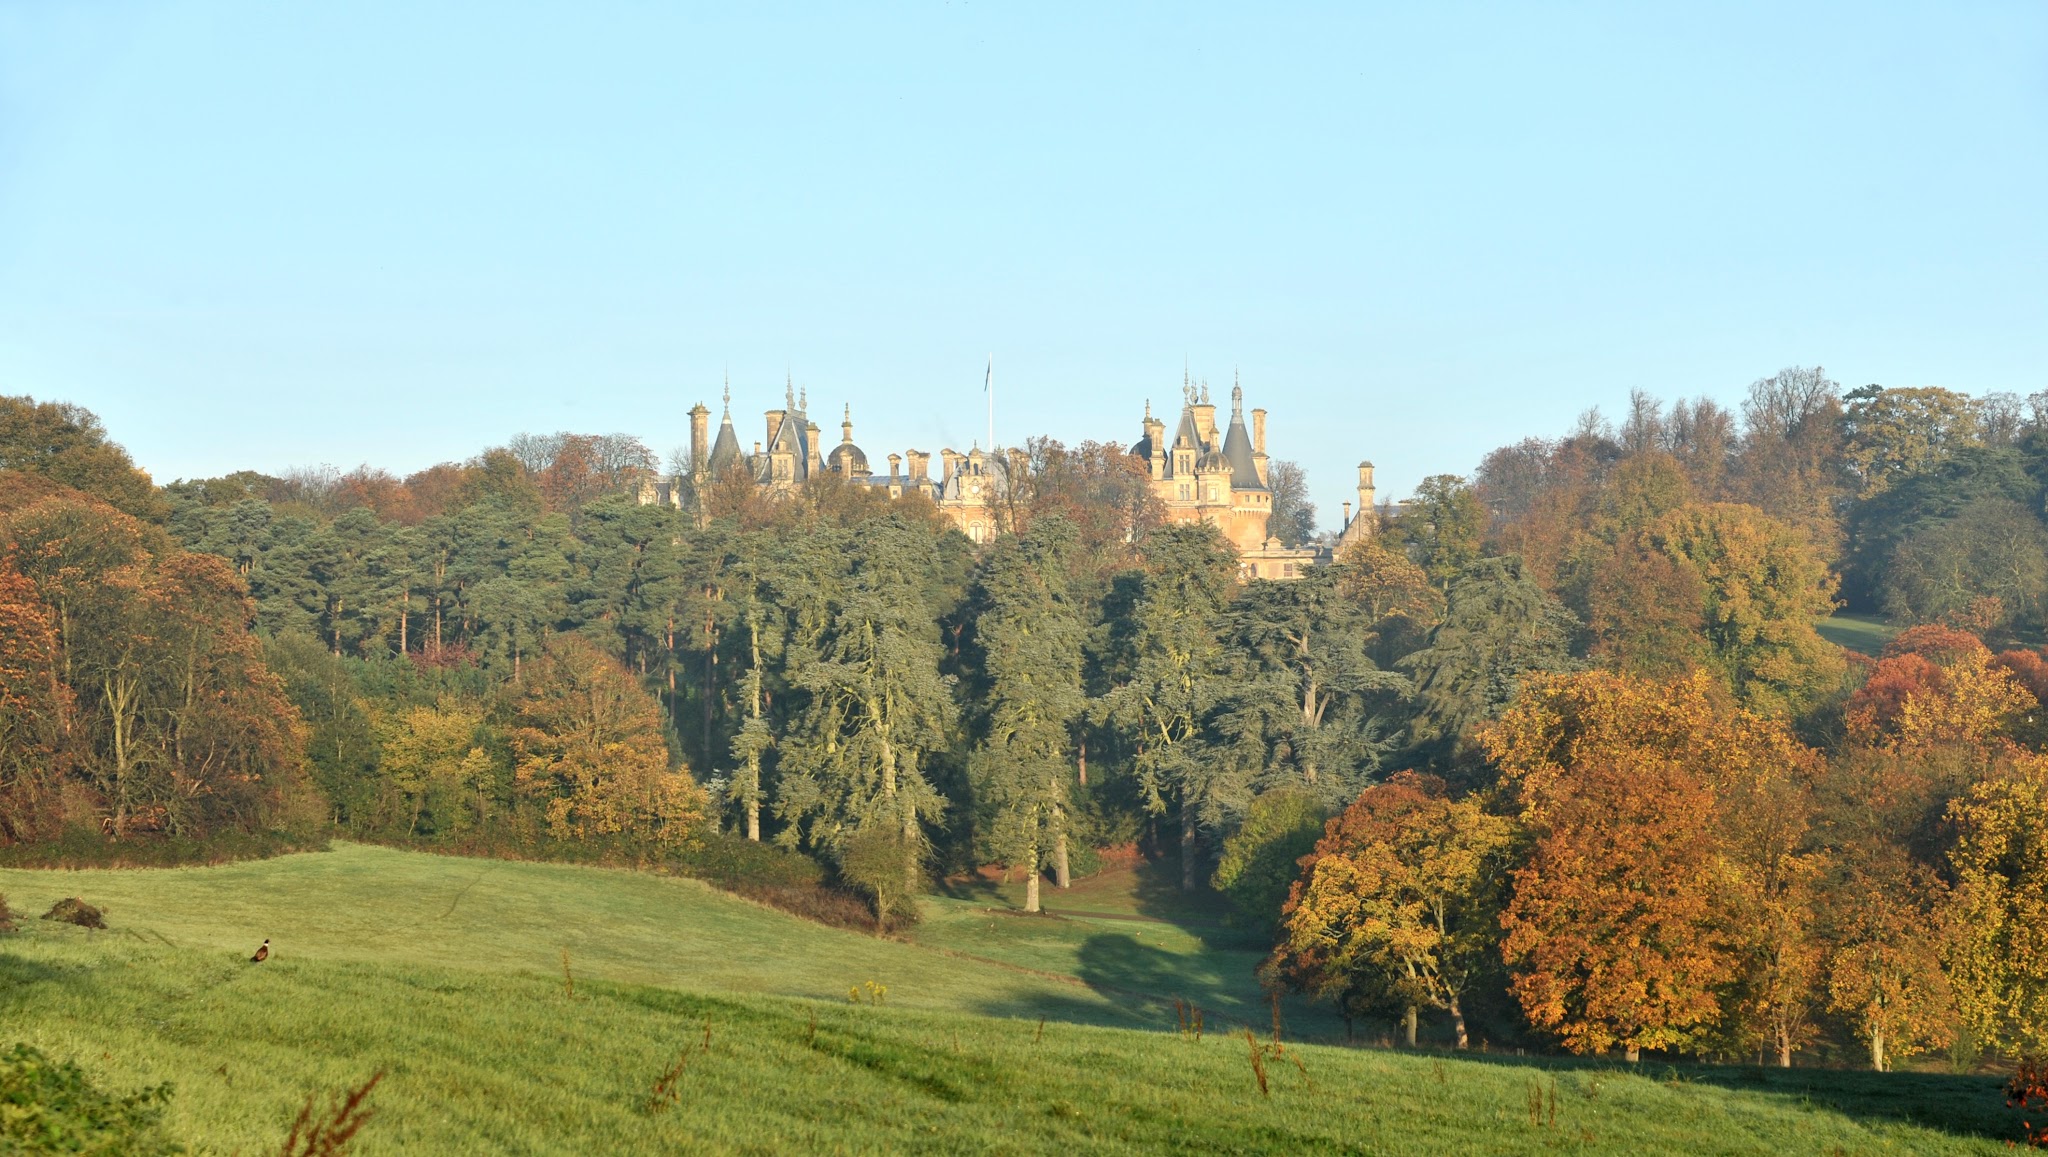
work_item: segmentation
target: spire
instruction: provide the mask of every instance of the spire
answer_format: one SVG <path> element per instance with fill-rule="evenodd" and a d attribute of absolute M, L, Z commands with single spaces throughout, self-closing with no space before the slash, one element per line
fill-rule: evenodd
<path fill-rule="evenodd" d="M 843 442 L 850 443 L 852 439 L 852 424 L 850 414 L 850 402 L 845 407 L 842 424 Z"/>
<path fill-rule="evenodd" d="M 1148 397 L 1145 402 L 1145 406 L 1144 417 L 1147 422 L 1151 421 L 1152 417 L 1150 402 Z"/>
<path fill-rule="evenodd" d="M 1241 421 L 1243 409 L 1242 405 L 1243 397 L 1241 385 L 1236 384 L 1236 377 L 1234 373 L 1234 383 L 1232 393 L 1233 421 Z"/>
<path fill-rule="evenodd" d="M 729 369 L 725 375 L 724 388 L 722 398 L 724 419 L 730 420 L 730 392 Z"/>
<path fill-rule="evenodd" d="M 786 408 L 795 409 L 795 393 L 793 383 L 793 375 L 786 372 L 786 383 L 785 396 Z"/>

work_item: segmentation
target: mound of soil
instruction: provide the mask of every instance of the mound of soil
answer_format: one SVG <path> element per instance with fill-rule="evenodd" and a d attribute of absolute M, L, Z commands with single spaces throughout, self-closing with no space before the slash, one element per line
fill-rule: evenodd
<path fill-rule="evenodd" d="M 108 926 L 104 922 L 102 910 L 87 903 L 80 898 L 73 897 L 59 900 L 41 919 L 62 921 L 90 929 L 104 929 Z"/>

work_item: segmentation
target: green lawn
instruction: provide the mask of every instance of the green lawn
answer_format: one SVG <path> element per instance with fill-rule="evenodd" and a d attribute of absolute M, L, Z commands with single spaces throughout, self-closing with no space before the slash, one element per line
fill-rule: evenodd
<path fill-rule="evenodd" d="M 1184 897 L 1173 884 L 1177 871 L 1170 864 L 1111 869 L 1079 881 L 1066 893 L 1047 887 L 1042 895 L 1043 916 L 1023 913 L 1023 883 L 951 882 L 924 905 L 924 920 L 913 932 L 917 943 L 1080 979 L 1091 987 L 1151 1008 L 1161 1024 L 1175 1023 L 1169 1002 L 1177 996 L 1204 1010 L 1206 1019 L 1270 1025 L 1269 998 L 1256 982 L 1255 971 L 1269 947 L 1259 935 L 1227 925 L 1223 903 L 1211 892 Z M 1290 997 L 1283 1006 L 1284 1023 L 1300 1035 L 1335 1039 L 1343 1035 L 1342 1021 L 1329 1009 Z"/>
<path fill-rule="evenodd" d="M 0 885 L 17 911 L 37 912 L 69 893 L 106 906 L 110 931 L 93 933 L 31 919 L 0 944 L 0 1041 L 22 1040 L 80 1064 L 114 1089 L 169 1080 L 176 1086 L 168 1124 L 200 1153 L 273 1152 L 305 1096 L 387 1073 L 355 1153 L 978 1152 L 2001 1153 L 2013 1126 L 1991 1078 L 1645 1066 L 1458 1058 L 1302 1044 L 1266 1061 L 1271 1096 L 1258 1093 L 1245 1040 L 1213 1030 L 1198 1044 L 1166 1031 L 1105 1026 L 1158 1023 L 1158 1011 L 1119 988 L 1039 973 L 1089 965 L 1091 936 L 1004 930 L 1058 922 L 989 914 L 999 896 L 940 899 L 920 938 L 954 952 L 821 928 L 681 881 L 592 869 L 451 859 L 344 844 L 334 851 L 218 868 L 139 872 L 0 872 Z M 1159 939 L 1154 962 L 1177 990 L 1243 991 L 1195 949 L 1208 928 L 1077 917 L 1076 927 L 1126 927 Z M 674 1103 L 650 1113 L 651 1086 L 681 1056 Z M 872 979 L 888 988 L 884 1006 L 849 1003 L 846 987 Z M 243 959 L 265 934 L 278 954 L 260 967 Z M 573 997 L 559 974 L 565 944 L 577 976 Z M 1105 906 L 1118 883 L 1093 885 Z M 1529 1096 L 1545 1098 L 1532 1125 Z"/>
<path fill-rule="evenodd" d="M 1817 632 L 1827 640 L 1847 649 L 1875 657 L 1901 629 L 1888 623 L 1881 616 L 1839 613 L 1815 623 Z"/>

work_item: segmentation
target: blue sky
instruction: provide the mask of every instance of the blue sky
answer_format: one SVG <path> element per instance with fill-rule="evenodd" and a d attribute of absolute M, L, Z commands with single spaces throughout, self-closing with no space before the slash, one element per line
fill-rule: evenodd
<path fill-rule="evenodd" d="M 1306 467 L 1327 525 L 1365 457 L 1397 496 L 1431 472 L 1467 472 L 1493 445 L 1565 429 L 1589 405 L 1615 412 L 1631 388 L 1736 401 L 1750 381 L 1790 364 L 1823 364 L 1842 383 L 2048 390 L 2048 4 L 1640 5 L 1021 5 L 781 6 L 0 2 L 0 390 L 82 402 L 160 479 L 324 463 L 412 470 L 533 430 L 629 431 L 664 453 L 687 438 L 685 410 L 731 376 L 743 439 L 792 373 L 830 433 L 848 401 L 870 457 L 980 438 L 984 358 L 996 357 L 998 437 L 1136 438 L 1143 404 L 1174 405 L 1185 363 L 1223 399 L 1234 371 L 1270 417 L 1269 449 Z"/>

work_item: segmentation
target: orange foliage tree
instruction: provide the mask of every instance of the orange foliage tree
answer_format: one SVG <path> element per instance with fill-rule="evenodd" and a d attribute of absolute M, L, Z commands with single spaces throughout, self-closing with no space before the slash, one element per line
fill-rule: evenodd
<path fill-rule="evenodd" d="M 5 598 L 19 609 L 31 598 L 43 608 L 56 684 L 42 706 L 75 759 L 61 761 L 107 833 L 117 838 L 153 830 L 199 837 L 224 826 L 252 828 L 290 824 L 309 814 L 311 801 L 296 713 L 265 665 L 249 625 L 254 610 L 239 574 L 223 559 L 176 550 L 159 531 L 86 495 L 60 488 L 0 517 L 0 554 L 22 583 L 9 582 Z M 25 639 L 39 635 L 32 613 L 18 609 L 12 617 Z M 70 823 L 90 818 L 43 810 L 43 823 Z M 26 648 L 31 665 L 43 644 L 32 641 Z"/>
<path fill-rule="evenodd" d="M 1946 627 L 1922 626 L 1901 633 L 1887 648 L 1845 710 L 1850 738 L 1874 747 L 1914 749 L 1940 744 L 1985 745 L 2012 734 L 2040 704 L 2008 664 L 1998 662 L 1976 637 Z"/>
<path fill-rule="evenodd" d="M 1787 820 L 1777 831 L 1751 830 L 1780 820 L 1788 803 L 1803 808 L 1803 774 L 1816 760 L 1781 724 L 1735 708 L 1714 680 L 1702 673 L 1664 682 L 1598 671 L 1535 680 L 1480 741 L 1503 773 L 1531 838 L 1530 858 L 1514 875 L 1512 896 L 1503 917 L 1512 991 L 1533 1023 L 1557 1034 L 1573 1052 L 1596 1052 L 1619 1046 L 1634 1060 L 1642 1049 L 1703 1046 L 1723 1017 L 1723 997 L 1739 980 L 1747 980 L 1781 1041 L 1795 1037 L 1813 975 L 1793 959 L 1805 953 L 1810 921 L 1797 891 L 1812 869 L 1796 860 L 1803 827 Z M 1745 895 L 1769 906 L 1761 912 L 1736 903 Z"/>
<path fill-rule="evenodd" d="M 55 805 L 55 793 L 68 767 L 70 752 L 66 733 L 70 716 L 70 690 L 61 681 L 58 669 L 56 639 L 49 615 L 30 582 L 5 558 L 0 556 L 0 844 L 51 836 L 62 817 Z"/>

